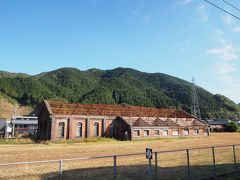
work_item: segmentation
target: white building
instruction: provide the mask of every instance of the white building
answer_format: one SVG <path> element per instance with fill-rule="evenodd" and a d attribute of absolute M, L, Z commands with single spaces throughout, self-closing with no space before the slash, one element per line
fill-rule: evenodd
<path fill-rule="evenodd" d="M 11 137 L 12 135 L 12 128 L 11 121 L 3 118 L 0 118 L 0 138 L 4 138 Z"/>
<path fill-rule="evenodd" d="M 0 119 L 0 138 L 6 138 L 23 137 L 27 137 L 30 135 L 35 135 L 36 132 L 38 128 L 38 118 L 34 116 L 13 116 L 11 120 L 4 119 Z"/>
<path fill-rule="evenodd" d="M 34 135 L 36 132 L 38 128 L 38 118 L 34 116 L 13 116 L 12 121 L 11 119 L 12 129 L 12 136 L 15 137 L 26 137 L 30 135 Z"/>

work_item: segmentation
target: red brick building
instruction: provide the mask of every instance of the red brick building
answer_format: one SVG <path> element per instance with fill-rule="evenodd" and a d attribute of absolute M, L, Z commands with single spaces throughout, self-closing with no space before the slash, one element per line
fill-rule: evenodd
<path fill-rule="evenodd" d="M 178 109 L 156 108 L 121 105 L 84 104 L 75 103 L 68 103 L 56 101 L 44 101 L 42 105 L 38 116 L 39 124 L 39 131 L 40 139 L 43 140 L 71 139 L 78 138 L 103 137 L 111 137 L 122 140 L 129 140 L 141 138 L 154 138 L 161 137 L 182 136 L 205 135 L 208 125 L 190 115 L 190 114 Z"/>

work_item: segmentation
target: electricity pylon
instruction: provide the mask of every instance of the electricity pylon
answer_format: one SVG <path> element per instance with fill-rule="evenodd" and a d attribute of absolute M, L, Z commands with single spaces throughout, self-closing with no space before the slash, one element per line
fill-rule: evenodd
<path fill-rule="evenodd" d="M 199 119 L 201 119 L 201 114 L 199 106 L 198 96 L 197 95 L 195 81 L 194 77 L 192 77 L 192 101 L 191 110 L 191 114 L 195 117 Z"/>

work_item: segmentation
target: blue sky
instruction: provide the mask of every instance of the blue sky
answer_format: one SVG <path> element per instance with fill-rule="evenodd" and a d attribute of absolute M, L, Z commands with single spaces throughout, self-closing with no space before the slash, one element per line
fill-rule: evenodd
<path fill-rule="evenodd" d="M 62 67 L 75 67 L 81 70 L 85 70 L 91 68 L 110 69 L 118 67 L 129 67 L 148 72 L 163 72 L 190 81 L 193 75 L 199 85 L 215 94 L 223 94 L 238 103 L 240 102 L 240 44 L 240 21 L 235 19 L 211 6 L 202 0 L 169 0 L 165 1 L 153 0 L 55 0 L 48 1 L 16 0 L 8 1 L 1 0 L 0 5 L 0 70 L 33 74 L 52 70 Z M 210 0 L 215 3 L 240 17 L 240 12 L 232 8 L 220 0 Z M 240 8 L 240 1 L 227 0 L 235 5 Z"/>

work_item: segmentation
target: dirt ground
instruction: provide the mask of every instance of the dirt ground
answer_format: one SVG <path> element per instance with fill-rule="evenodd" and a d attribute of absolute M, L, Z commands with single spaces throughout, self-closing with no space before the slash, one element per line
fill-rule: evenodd
<path fill-rule="evenodd" d="M 23 145 L 19 144 L 13 145 L 0 145 L 0 163 L 20 162 L 42 160 L 52 160 L 69 158 L 88 157 L 122 154 L 137 153 L 141 153 L 145 152 L 145 147 L 151 148 L 155 151 L 170 150 L 190 148 L 199 147 L 205 147 L 223 145 L 227 145 L 240 144 L 240 133 L 216 133 L 211 135 L 208 137 L 180 138 L 174 139 L 160 139 L 156 140 L 136 141 L 127 141 L 129 142 L 121 141 L 99 142 L 85 142 L 72 144 L 70 143 L 51 143 L 46 145 L 44 144 L 27 144 Z"/>
<path fill-rule="evenodd" d="M 9 119 L 13 116 L 12 115 L 14 112 L 15 111 L 17 115 L 27 115 L 34 111 L 33 107 L 29 106 L 22 106 L 13 100 L 12 101 L 11 103 L 10 100 L 9 100 L 5 98 L 0 94 L 0 118 L 5 118 Z"/>

